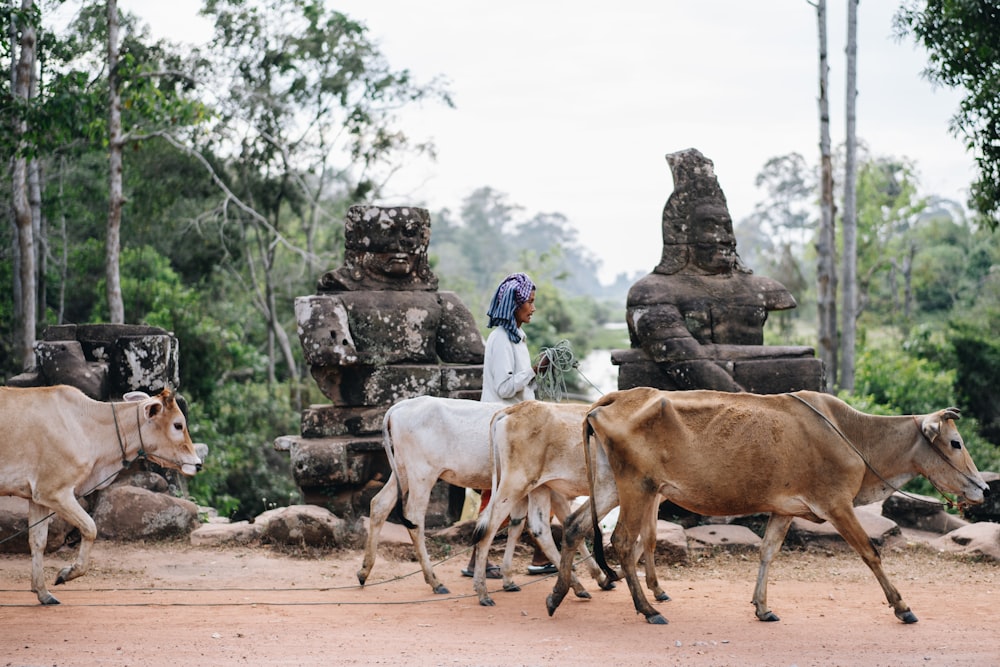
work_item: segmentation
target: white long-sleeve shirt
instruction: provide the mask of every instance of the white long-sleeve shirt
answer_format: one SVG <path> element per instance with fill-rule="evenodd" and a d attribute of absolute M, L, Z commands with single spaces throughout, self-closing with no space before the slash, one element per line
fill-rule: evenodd
<path fill-rule="evenodd" d="M 535 398 L 533 383 L 535 375 L 531 365 L 531 360 L 524 332 L 519 329 L 520 343 L 512 343 L 504 329 L 498 326 L 488 336 L 485 348 L 483 375 L 482 401 L 503 403 L 508 405 Z"/>

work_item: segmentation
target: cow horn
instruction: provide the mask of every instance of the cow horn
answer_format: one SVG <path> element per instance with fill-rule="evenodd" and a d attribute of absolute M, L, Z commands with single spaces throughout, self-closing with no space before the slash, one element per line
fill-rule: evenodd
<path fill-rule="evenodd" d="M 961 415 L 959 409 L 955 407 L 949 407 L 941 411 L 941 415 L 942 419 L 959 420 Z"/>

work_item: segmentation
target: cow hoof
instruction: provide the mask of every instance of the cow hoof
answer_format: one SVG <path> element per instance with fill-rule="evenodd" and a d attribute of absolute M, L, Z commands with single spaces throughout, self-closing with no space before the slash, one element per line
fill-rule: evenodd
<path fill-rule="evenodd" d="M 763 622 L 776 622 L 781 620 L 777 615 L 770 611 L 768 611 L 761 615 L 758 615 L 758 619 Z"/>
<path fill-rule="evenodd" d="M 616 586 L 615 580 L 608 578 L 603 583 L 599 583 L 600 588 L 605 591 L 614 590 Z"/>
<path fill-rule="evenodd" d="M 659 593 L 655 595 L 655 599 L 658 601 L 663 602 L 670 601 L 671 599 L 669 595 L 664 592 L 665 593 Z"/>
<path fill-rule="evenodd" d="M 521 588 L 515 583 L 512 583 L 508 585 L 506 583 L 503 587 L 503 590 L 507 592 L 520 592 Z"/>
<path fill-rule="evenodd" d="M 904 623 L 909 624 L 916 623 L 918 620 L 916 616 L 909 609 L 904 612 L 896 614 L 899 619 Z"/>
<path fill-rule="evenodd" d="M 364 586 L 366 582 L 367 576 L 360 571 L 357 574 L 357 578 L 361 586 Z"/>
<path fill-rule="evenodd" d="M 646 618 L 648 624 L 661 625 L 667 625 L 668 623 L 667 619 L 663 616 L 659 614 L 655 614 Z"/>
<path fill-rule="evenodd" d="M 433 593 L 441 595 L 446 595 L 450 594 L 450 590 L 442 584 L 439 584 L 433 588 Z"/>
<path fill-rule="evenodd" d="M 495 606 L 495 603 L 491 598 L 487 597 L 485 598 L 481 598 L 480 601 L 480 605 L 482 606 L 491 607 Z"/>
<path fill-rule="evenodd" d="M 584 599 L 591 599 L 591 595 L 588 591 L 584 590 L 580 591 L 575 593 L 575 594 L 577 598 Z"/>
<path fill-rule="evenodd" d="M 42 605 L 57 605 L 61 604 L 59 600 L 50 594 L 46 594 L 43 596 L 39 596 L 39 600 Z"/>
<path fill-rule="evenodd" d="M 554 613 L 563 599 L 562 596 L 557 597 L 553 594 L 549 594 L 546 599 L 546 607 L 550 618 Z"/>

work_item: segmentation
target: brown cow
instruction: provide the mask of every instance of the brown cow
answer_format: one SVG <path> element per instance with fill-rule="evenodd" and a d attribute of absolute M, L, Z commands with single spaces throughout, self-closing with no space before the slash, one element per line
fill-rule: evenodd
<path fill-rule="evenodd" d="M 883 570 L 879 555 L 857 519 L 852 507 L 883 500 L 915 476 L 924 475 L 941 491 L 961 495 L 968 503 L 982 503 L 987 489 L 953 422 L 960 416 L 954 407 L 919 416 L 876 416 L 860 413 L 832 395 L 807 391 L 777 395 L 699 391 L 675 392 L 638 388 L 608 394 L 594 404 L 583 423 L 584 439 L 588 443 L 592 434 L 606 449 L 620 496 L 620 515 L 610 543 L 620 555 L 624 545 L 631 545 L 658 494 L 689 510 L 704 515 L 737 515 L 771 512 L 761 547 L 760 566 L 752 601 L 759 620 L 778 621 L 767 605 L 766 583 L 769 564 L 780 548 L 793 517 L 830 522 L 873 571 L 897 617 L 907 624 L 917 620 Z M 633 561 L 626 557 L 621 563 L 637 611 L 651 623 L 667 623 L 640 591 Z M 568 543 L 564 543 L 559 578 L 547 603 L 550 615 L 565 596 L 569 579 Z M 594 551 L 604 570 L 610 573 L 597 538 Z"/>
<path fill-rule="evenodd" d="M 0 387 L 0 421 L 4 426 L 0 446 L 0 494 L 26 498 L 29 502 L 28 530 L 32 564 L 32 588 L 42 605 L 59 604 L 58 600 L 48 592 L 44 581 L 43 558 L 51 513 L 55 513 L 80 530 L 82 540 L 75 563 L 60 570 L 55 583 L 60 584 L 85 574 L 89 567 L 89 555 L 97 533 L 95 522 L 80 505 L 78 498 L 105 487 L 137 457 L 144 457 L 165 468 L 175 469 L 190 477 L 202 466 L 188 432 L 185 418 L 174 395 L 166 389 L 153 399 L 140 392 L 129 394 L 127 402 L 109 403 L 92 400 L 74 387 L 61 385 L 52 387 L 26 388 Z"/>

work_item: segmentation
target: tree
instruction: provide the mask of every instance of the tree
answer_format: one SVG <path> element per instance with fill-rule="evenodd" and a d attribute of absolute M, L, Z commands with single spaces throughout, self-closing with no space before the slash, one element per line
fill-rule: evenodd
<path fill-rule="evenodd" d="M 124 199 L 122 191 L 122 135 L 121 98 L 118 90 L 119 30 L 119 20 L 116 0 L 107 0 L 107 18 L 108 112 L 109 191 L 108 220 L 106 235 L 105 278 L 110 323 L 122 324 L 125 320 L 119 269 L 121 216 Z"/>
<path fill-rule="evenodd" d="M 19 32 L 17 61 L 12 69 L 13 80 L 12 84 L 13 100 L 20 112 L 14 122 L 14 132 L 16 145 L 12 166 L 12 200 L 14 212 L 15 232 L 17 239 L 15 284 L 20 287 L 15 292 L 16 311 L 20 325 L 17 332 L 18 352 L 24 369 L 32 365 L 34 357 L 35 330 L 37 323 L 36 245 L 33 213 L 29 196 L 29 164 L 33 151 L 25 136 L 28 132 L 27 113 L 32 100 L 36 77 L 37 34 L 36 25 L 40 16 L 33 0 L 21 0 L 21 11 L 11 26 L 13 31 L 15 24 Z"/>
<path fill-rule="evenodd" d="M 320 223 L 338 226 L 347 204 L 377 199 L 399 156 L 409 151 L 431 150 L 429 145 L 416 144 L 396 128 L 395 110 L 406 104 L 435 97 L 451 104 L 446 92 L 435 83 L 418 85 L 407 70 L 393 71 L 367 36 L 367 27 L 315 0 L 208 0 L 204 11 L 216 22 L 212 50 L 216 61 L 214 90 L 226 92 L 217 100 L 217 117 L 208 147 L 228 161 L 225 172 L 213 171 L 213 177 L 224 193 L 215 214 L 225 223 L 239 227 L 240 256 L 228 265 L 232 276 L 254 297 L 253 303 L 268 323 L 268 348 L 277 347 L 292 376 L 298 376 L 294 353 L 285 328 L 291 312 L 278 304 L 291 304 L 294 295 L 281 290 L 282 283 L 297 286 L 314 279 L 318 269 L 312 240 Z M 272 352 L 269 374 L 274 379 L 276 355 Z"/>
<path fill-rule="evenodd" d="M 829 70 L 827 48 L 826 0 L 816 2 L 819 44 L 819 100 L 820 132 L 820 223 L 816 239 L 817 261 L 817 306 L 819 355 L 825 364 L 827 389 L 837 385 L 839 335 L 837 331 L 836 297 L 837 293 L 835 211 L 828 88 Z"/>
<path fill-rule="evenodd" d="M 858 313 L 857 282 L 857 243 L 856 156 L 857 148 L 856 125 L 857 75 L 857 9 L 859 0 L 848 0 L 846 103 L 846 145 L 844 191 L 844 209 L 842 215 L 843 267 L 842 271 L 841 354 L 837 386 L 849 392 L 854 389 L 854 373 L 857 319 Z"/>
<path fill-rule="evenodd" d="M 1000 7 L 995 1 L 959 2 L 952 0 L 909 0 L 894 17 L 894 25 L 899 36 L 910 34 L 928 50 L 930 62 L 924 73 L 932 83 L 963 89 L 967 92 L 951 122 L 950 130 L 954 135 L 963 137 L 979 168 L 979 179 L 971 185 L 970 206 L 984 217 L 990 227 L 995 229 L 1000 223 Z"/>

